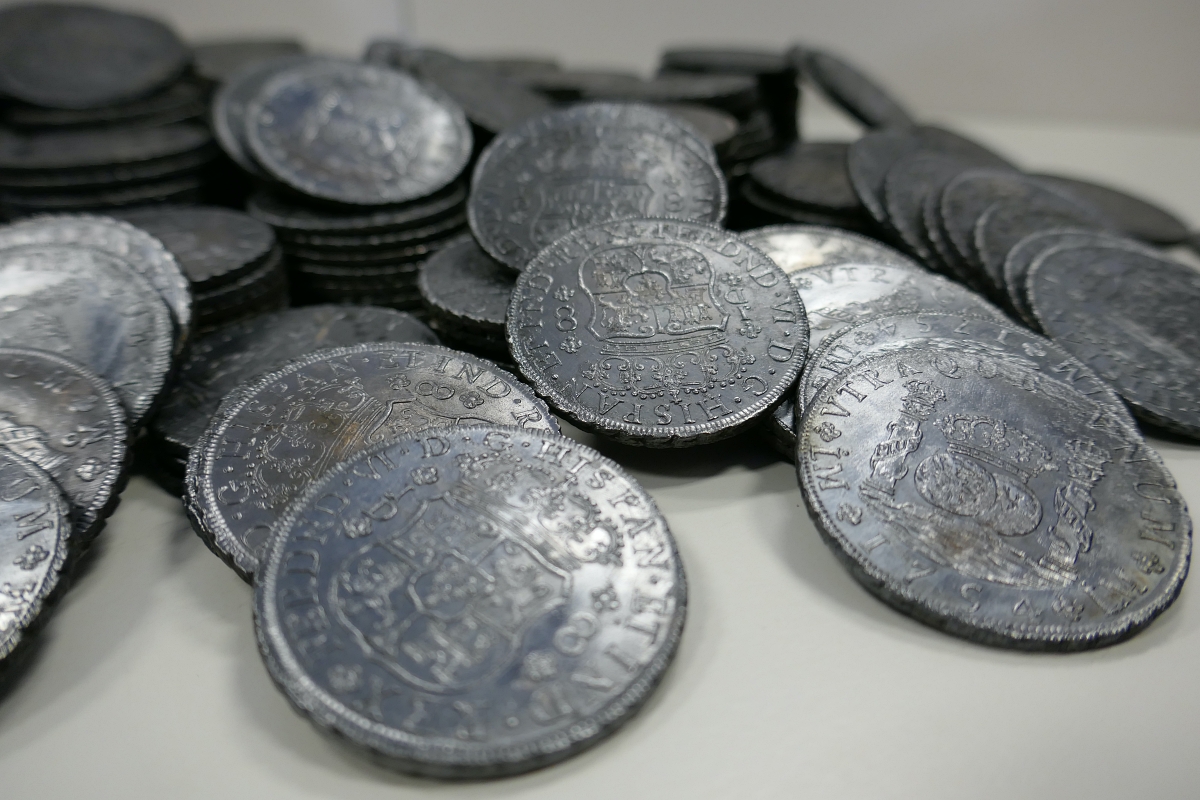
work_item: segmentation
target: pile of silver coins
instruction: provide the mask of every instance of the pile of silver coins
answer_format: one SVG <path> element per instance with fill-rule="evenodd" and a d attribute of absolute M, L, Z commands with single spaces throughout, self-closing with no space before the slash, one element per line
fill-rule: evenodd
<path fill-rule="evenodd" d="M 109 213 L 20 217 L 60 205 L 5 194 L 0 260 L 0 667 L 13 662 L 117 499 L 134 452 L 138 470 L 181 498 L 192 527 L 217 557 L 253 586 L 253 622 L 266 670 L 297 711 L 342 741 L 405 773 L 483 779 L 551 765 L 607 737 L 642 706 L 665 674 L 683 634 L 688 589 L 679 550 L 651 495 L 613 459 L 579 441 L 577 429 L 630 448 L 695 448 L 696 459 L 719 457 L 705 445 L 732 437 L 791 459 L 814 527 L 864 588 L 901 612 L 954 636 L 1006 649 L 1072 651 L 1117 643 L 1147 626 L 1179 595 L 1189 564 L 1192 522 L 1174 480 L 1142 433 L 1200 440 L 1200 341 L 1187 316 L 1200 301 L 1200 274 L 1163 249 L 1188 242 L 1188 226 L 1150 201 L 1072 177 L 1027 174 L 1001 155 L 952 131 L 922 124 L 879 84 L 837 55 L 801 45 L 784 52 L 686 48 L 666 50 L 657 76 L 572 70 L 543 58 L 470 59 L 402 42 L 373 41 L 361 61 L 309 55 L 290 42 L 221 42 L 191 52 L 157 23 L 99 10 L 34 4 L 2 12 L 37 35 L 0 34 L 0 89 L 6 96 L 0 186 L 31 178 L 73 189 L 87 173 L 91 211 L 150 174 L 136 158 L 176 172 L 187 158 L 139 143 L 124 162 L 47 165 L 46 146 L 18 126 L 36 118 L 104 129 L 86 136 L 167 137 L 187 125 L 218 142 L 231 181 L 200 207 L 160 188 Z M 853 143 L 801 141 L 796 112 L 805 91 L 818 91 L 866 128 Z M 82 59 L 137 52 L 86 96 L 53 92 Z M 159 107 L 191 85 L 215 86 L 206 122 L 168 120 Z M 103 30 L 92 50 L 77 46 L 81 30 Z"/>

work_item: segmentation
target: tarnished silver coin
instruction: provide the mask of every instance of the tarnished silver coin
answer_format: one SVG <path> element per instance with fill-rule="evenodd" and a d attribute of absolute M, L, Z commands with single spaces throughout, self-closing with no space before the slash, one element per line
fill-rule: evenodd
<path fill-rule="evenodd" d="M 462 109 L 440 90 L 424 84 L 405 74 L 352 61 L 321 59 L 297 64 L 271 76 L 248 105 L 245 121 L 247 141 L 256 162 L 280 182 L 313 197 L 350 204 L 371 205 L 405 202 L 427 196 L 451 184 L 463 170 L 472 152 L 472 133 Z"/>
<path fill-rule="evenodd" d="M 588 225 L 633 217 L 673 217 L 717 224 L 724 218 L 728 191 L 712 145 L 685 122 L 666 111 L 641 104 L 585 104 L 537 117 L 499 135 L 485 150 L 476 164 L 467 217 L 478 242 L 491 256 L 517 270 L 524 269 L 537 252 L 569 232 Z"/>
<path fill-rule="evenodd" d="M 260 191 L 251 196 L 247 204 L 247 210 L 251 215 L 273 227 L 281 237 L 322 235 L 337 236 L 358 236 L 399 231 L 422 225 L 460 213 L 467 196 L 466 188 L 459 184 L 455 184 L 435 196 L 416 202 L 397 206 L 368 209 L 340 209 L 299 205 L 277 192 Z"/>
<path fill-rule="evenodd" d="M 20 348 L 0 347 L 0 450 L 9 449 L 47 473 L 69 501 L 75 541 L 85 543 L 92 538 L 115 507 L 126 477 L 129 435 L 125 413 L 114 391 L 105 381 L 79 363 L 45 351 Z"/>
<path fill-rule="evenodd" d="M 226 80 L 214 95 L 212 106 L 212 123 L 213 133 L 222 150 L 240 167 L 251 175 L 264 177 L 261 169 L 254 161 L 246 135 L 246 115 L 249 104 L 269 80 L 277 74 L 298 64 L 310 61 L 317 57 L 300 54 L 282 54 L 274 57 L 255 61 L 242 65 Z"/>
<path fill-rule="evenodd" d="M 798 291 L 808 315 L 810 332 L 808 354 L 815 352 L 827 338 L 857 323 L 880 316 L 923 311 L 966 312 L 1003 319 L 1003 314 L 980 296 L 955 283 L 915 265 L 842 263 L 810 268 L 790 273 L 790 280 Z M 797 394 L 791 390 L 767 420 L 768 430 L 772 440 L 783 453 L 794 451 L 797 411 Z"/>
<path fill-rule="evenodd" d="M 11 6 L 0 13 L 0 93 L 40 106 L 68 109 L 95 108 L 141 97 L 165 85 L 184 71 L 191 57 L 187 47 L 171 29 L 154 19 L 92 6 L 54 3 L 30 3 Z"/>
<path fill-rule="evenodd" d="M 1187 437 L 1200 438 L 1200 334 L 1192 321 L 1200 299 L 1200 271 L 1135 246 L 1098 243 L 1057 247 L 1038 257 L 1030 268 L 1027 283 L 1027 297 L 1037 323 L 1045 333 L 1112 384 L 1139 418 Z"/>
<path fill-rule="evenodd" d="M 0 250 L 0 346 L 33 347 L 54 352 L 84 364 L 112 384 L 127 412 L 131 427 L 137 431 L 158 400 L 172 366 L 174 331 L 169 309 L 154 287 L 123 259 L 94 248 L 48 244 L 21 246 Z"/>
<path fill-rule="evenodd" d="M 544 404 L 508 372 L 467 354 L 437 346 L 380 342 L 315 352 L 239 388 L 224 401 L 188 459 L 185 506 L 196 529 L 212 549 L 244 577 L 254 574 L 271 530 L 285 507 L 328 469 L 376 443 L 398 439 L 435 427 L 489 424 L 558 433 L 558 426 Z"/>
<path fill-rule="evenodd" d="M 74 245 L 96 249 L 118 257 L 134 269 L 156 289 L 169 308 L 176 324 L 175 350 L 178 355 L 186 345 L 191 331 L 193 306 L 189 282 L 174 256 L 159 239 L 127 222 L 104 216 L 84 215 L 55 215 L 23 220 L 0 228 L 0 250 L 23 245 Z"/>
<path fill-rule="evenodd" d="M 69 517 L 69 507 L 60 490 L 48 474 L 32 462 L 0 445 L 0 665 L 24 641 L 46 603 L 55 594 L 68 553 L 72 527 Z"/>
<path fill-rule="evenodd" d="M 769 258 L 732 233 L 699 223 L 662 219 L 634 219 L 595 225 L 572 232 L 539 253 L 518 279 L 507 316 L 507 338 L 514 361 L 539 394 L 578 425 L 628 443 L 652 447 L 682 447 L 714 441 L 737 433 L 772 408 L 797 378 L 808 349 L 808 327 L 804 307 L 784 272 Z"/>
<path fill-rule="evenodd" d="M 212 136 L 202 124 L 180 123 L 149 128 L 121 127 L 39 132 L 35 134 L 18 135 L 0 128 L 0 169 L 22 173 L 36 171 L 104 169 L 111 170 L 124 166 L 145 165 L 151 162 L 176 158 L 194 154 L 212 142 Z"/>
<path fill-rule="evenodd" d="M 775 225 L 740 232 L 741 238 L 767 255 L 790 276 L 796 272 L 818 266 L 830 267 L 845 264 L 869 265 L 873 264 L 897 266 L 918 269 L 920 265 L 904 254 L 875 239 L 836 228 L 811 225 Z"/>
<path fill-rule="evenodd" d="M 259 316 L 220 328 L 195 342 L 159 412 L 152 421 L 152 433 L 178 456 L 185 456 L 203 432 L 225 396 L 239 385 L 262 374 L 278 368 L 287 362 L 318 350 L 376 341 L 388 341 L 438 344 L 438 338 L 428 327 L 409 314 L 385 308 L 319 305 L 302 307 Z"/>
<path fill-rule="evenodd" d="M 471 332 L 503 339 L 505 320 L 516 278 L 511 270 L 493 259 L 468 235 L 446 246 L 422 264 L 418 284 L 423 298 L 432 314 L 451 327 L 463 327 Z"/>
<path fill-rule="evenodd" d="M 1010 249 L 1003 266 L 1004 286 L 1008 301 L 1026 323 L 1036 328 L 1037 324 L 1029 305 L 1026 293 L 1028 273 L 1032 264 L 1038 257 L 1054 248 L 1079 244 L 1109 243 L 1115 246 L 1133 246 L 1133 242 L 1116 235 L 1075 227 L 1055 227 L 1029 234 Z"/>
<path fill-rule="evenodd" d="M 1187 572 L 1191 548 L 1191 520 L 1173 477 L 1133 427 L 1070 387 L 974 354 L 959 361 L 951 350 L 903 351 L 871 359 L 829 381 L 805 413 L 799 432 L 797 468 L 815 525 L 854 576 L 886 603 L 943 631 L 991 645 L 1032 650 L 1078 650 L 1114 643 L 1144 628 L 1176 598 Z"/>
<path fill-rule="evenodd" d="M 1064 192 L 1077 196 L 1086 203 L 1098 209 L 1124 233 L 1147 242 L 1162 245 L 1182 244 L 1189 236 L 1188 226 L 1175 214 L 1145 199 L 1105 185 L 1066 176 L 1040 174 L 1035 176 L 1038 180 Z"/>
<path fill-rule="evenodd" d="M 792 57 L 798 64 L 802 73 L 815 84 L 828 99 L 868 127 L 875 128 L 908 127 L 914 125 L 914 118 L 889 92 L 846 60 L 829 52 L 810 48 L 795 48 L 792 52 Z"/>
<path fill-rule="evenodd" d="M 617 464 L 584 445 L 546 433 L 478 427 L 440 430 L 368 451 L 334 468 L 291 505 L 279 524 L 255 583 L 255 621 L 259 644 L 269 673 L 297 710 L 321 727 L 403 771 L 443 777 L 486 777 L 523 772 L 567 758 L 613 733 L 644 704 L 662 678 L 679 644 L 686 612 L 686 579 L 673 537 L 650 495 Z"/>
<path fill-rule="evenodd" d="M 1132 427 L 1135 423 L 1123 401 L 1110 385 L 1058 345 L 1036 333 L 996 318 L 964 313 L 923 312 L 878 317 L 853 325 L 825 339 L 808 360 L 800 382 L 799 398 L 803 410 L 829 380 L 873 357 L 902 350 L 952 350 L 954 359 L 966 369 L 977 368 L 981 361 L 971 358 L 984 359 L 1001 368 L 1015 368 L 1037 380 L 1055 380 L 1066 384 L 1090 399 L 1105 406 Z"/>

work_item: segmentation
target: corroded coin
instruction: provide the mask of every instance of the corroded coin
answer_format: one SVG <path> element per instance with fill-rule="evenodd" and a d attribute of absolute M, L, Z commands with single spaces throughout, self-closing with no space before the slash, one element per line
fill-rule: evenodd
<path fill-rule="evenodd" d="M 1078 244 L 1108 243 L 1119 246 L 1129 246 L 1135 243 L 1114 235 L 1082 228 L 1064 227 L 1055 227 L 1029 234 L 1010 249 L 1003 267 L 1005 292 L 1009 302 L 1025 322 L 1034 327 L 1038 325 L 1029 306 L 1026 293 L 1028 272 L 1033 262 L 1040 256 L 1053 248 Z"/>
<path fill-rule="evenodd" d="M 847 144 L 842 142 L 809 142 L 796 142 L 784 152 L 767 156 L 754 162 L 748 173 L 750 178 L 776 201 L 828 213 L 859 214 L 864 210 L 850 182 L 846 167 Z"/>
<path fill-rule="evenodd" d="M 713 223 L 723 220 L 727 199 L 726 185 L 712 146 L 688 124 L 665 111 L 642 105 L 588 104 L 536 117 L 500 135 L 487 147 L 476 166 L 468 208 L 469 225 L 482 247 L 494 258 L 520 271 L 540 249 L 579 227 L 623 218 L 667 216 Z"/>
<path fill-rule="evenodd" d="M 784 272 L 769 258 L 730 232 L 698 223 L 660 219 L 635 219 L 590 226 L 571 233 L 538 254 L 517 281 L 507 319 L 507 339 L 514 359 L 541 396 L 581 426 L 632 444 L 654 447 L 691 446 L 731 436 L 771 409 L 797 378 L 809 345 L 805 309 Z"/>
<path fill-rule="evenodd" d="M 250 103 L 245 116 L 247 142 L 256 162 L 278 180 L 310 196 L 349 204 L 372 205 L 404 202 L 427 196 L 453 183 L 466 165 L 472 150 L 472 133 L 462 110 L 440 90 L 398 72 L 349 61 L 322 59 L 297 64 L 270 77 Z"/>
<path fill-rule="evenodd" d="M 516 278 L 512 271 L 492 258 L 479 247 L 472 237 L 465 236 L 442 249 L 422 264 L 418 281 L 422 297 L 433 314 L 452 327 L 461 326 L 479 334 L 503 339 L 506 316 Z"/>
<path fill-rule="evenodd" d="M 868 263 L 833 264 L 805 269 L 790 274 L 791 282 L 797 289 L 807 311 L 810 327 L 809 354 L 815 352 L 827 338 L 857 323 L 880 316 L 921 311 L 967 312 L 1002 319 L 1002 313 L 979 296 L 957 284 L 920 267 Z M 774 443 L 785 454 L 795 449 L 796 392 L 789 392 L 767 420 L 768 430 Z"/>
<path fill-rule="evenodd" d="M 80 544 L 92 539 L 116 505 L 126 477 L 128 429 L 124 410 L 112 388 L 94 373 L 78 363 L 44 351 L 6 347 L 0 348 L 0 451 L 6 447 L 48 474 L 69 501 L 74 537 Z"/>
<path fill-rule="evenodd" d="M 212 142 L 212 136 L 202 124 L 182 123 L 149 128 L 127 127 L 102 128 L 73 131 L 52 131 L 20 136 L 6 131 L 0 131 L 0 169 L 19 171 L 111 168 L 179 157 L 194 153 Z"/>
<path fill-rule="evenodd" d="M 807 362 L 800 384 L 801 408 L 807 407 L 825 384 L 843 372 L 873 357 L 897 351 L 918 349 L 951 351 L 959 364 L 969 369 L 981 363 L 971 358 L 985 359 L 1001 368 L 1016 368 L 1038 380 L 1055 380 L 1066 384 L 1090 399 L 1103 405 L 1131 426 L 1135 424 L 1125 404 L 1109 384 L 1055 343 L 1033 332 L 996 318 L 964 313 L 923 312 L 878 317 L 854 325 L 826 338 Z"/>
<path fill-rule="evenodd" d="M 794 50 L 792 58 L 803 63 L 801 69 L 805 76 L 814 82 L 827 98 L 868 127 L 874 128 L 906 127 L 915 124 L 912 115 L 885 89 L 847 61 L 827 51 L 804 48 Z"/>
<path fill-rule="evenodd" d="M 809 225 L 777 225 L 748 230 L 738 234 L 746 241 L 766 254 L 789 275 L 812 267 L 851 264 L 867 265 L 874 264 L 897 266 L 918 269 L 920 265 L 907 256 L 877 240 L 837 228 Z"/>
<path fill-rule="evenodd" d="M 1200 272 L 1136 246 L 1112 246 L 1098 243 L 1056 247 L 1038 257 L 1028 272 L 1027 297 L 1037 323 L 1045 333 L 1111 383 L 1140 419 L 1189 437 L 1200 438 L 1200 335 L 1192 321 L 1200 299 Z"/>
<path fill-rule="evenodd" d="M 1076 650 L 1114 643 L 1145 627 L 1175 599 L 1186 575 L 1191 547 L 1191 521 L 1171 474 L 1138 433 L 1100 404 L 1064 385 L 973 355 L 960 364 L 951 351 L 904 351 L 871 359 L 829 381 L 807 410 L 800 428 L 797 463 L 804 495 L 817 528 L 856 578 L 887 603 L 941 630 L 991 645 L 1034 650 Z"/>
<path fill-rule="evenodd" d="M 184 456 L 203 432 L 225 396 L 240 384 L 317 350 L 376 341 L 388 341 L 438 344 L 438 339 L 428 327 L 411 315 L 385 308 L 323 305 L 302 307 L 260 316 L 220 328 L 198 340 L 180 370 L 174 385 L 152 423 L 152 433 L 177 455 Z"/>
<path fill-rule="evenodd" d="M 152 285 L 124 260 L 94 248 L 57 245 L 29 245 L 0 250 L 0 346 L 35 347 L 60 354 L 86 365 L 112 384 L 126 410 L 132 428 L 137 430 L 156 404 L 172 365 L 174 333 L 169 309 Z"/>
<path fill-rule="evenodd" d="M 71 525 L 68 505 L 57 486 L 47 473 L 32 462 L 0 446 L 0 588 L 0 664 L 21 644 L 57 587 L 68 554 Z"/>
<path fill-rule="evenodd" d="M 0 92 L 32 104 L 53 108 L 76 109 L 94 108 L 137 98 L 163 86 L 182 73 L 191 58 L 188 49 L 173 31 L 155 19 L 89 6 L 52 3 L 32 3 L 13 6 L 0 13 Z"/>
<path fill-rule="evenodd" d="M 382 342 L 318 351 L 243 386 L 225 400 L 188 458 L 186 507 L 196 529 L 213 550 L 245 578 L 256 570 L 271 529 L 289 502 L 328 469 L 376 443 L 398 439 L 434 427 L 490 424 L 557 433 L 558 428 L 545 405 L 508 373 L 483 360 L 443 347 Z"/>
<path fill-rule="evenodd" d="M 317 724 L 404 771 L 459 779 L 520 773 L 567 758 L 614 732 L 649 698 L 672 660 L 682 633 L 687 597 L 684 571 L 671 532 L 650 495 L 617 464 L 577 442 L 543 433 L 479 427 L 435 431 L 363 453 L 330 471 L 291 506 L 279 524 L 255 586 L 255 625 L 267 669 L 295 707 Z"/>
<path fill-rule="evenodd" d="M 224 152 L 241 168 L 252 175 L 263 176 L 262 171 L 253 159 L 246 135 L 246 115 L 249 104 L 269 80 L 277 74 L 293 66 L 316 59 L 303 54 L 282 54 L 266 59 L 252 61 L 241 66 L 226 80 L 214 96 L 212 106 L 212 128 L 217 141 Z"/>
<path fill-rule="evenodd" d="M 51 215 L 17 222 L 0 229 L 0 250 L 22 245 L 72 245 L 93 248 L 118 257 L 134 269 L 154 287 L 170 309 L 176 325 L 176 354 L 183 350 L 189 338 L 192 321 L 192 297 L 188 280 L 183 274 L 179 263 L 158 238 L 128 223 L 109 217 L 89 215 Z"/>

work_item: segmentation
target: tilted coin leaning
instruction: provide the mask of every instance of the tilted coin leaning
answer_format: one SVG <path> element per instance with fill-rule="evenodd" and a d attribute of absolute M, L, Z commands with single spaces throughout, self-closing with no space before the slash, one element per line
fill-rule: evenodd
<path fill-rule="evenodd" d="M 797 378 L 808 348 L 808 328 L 804 308 L 786 275 L 774 262 L 730 232 L 698 223 L 661 219 L 632 219 L 578 229 L 542 251 L 524 270 L 514 290 L 507 321 L 509 347 L 522 373 L 549 403 L 581 426 L 628 443 L 654 447 L 690 446 L 731 436 L 772 408 Z"/>
<path fill-rule="evenodd" d="M 648 699 L 675 654 L 686 614 L 686 582 L 673 537 L 650 495 L 618 465 L 585 446 L 549 433 L 485 427 L 439 429 L 367 451 L 331 470 L 293 503 L 280 521 L 255 583 L 255 624 L 267 669 L 295 707 L 320 726 L 406 771 L 448 777 L 483 777 L 521 772 L 564 759 L 612 733 Z"/>
<path fill-rule="evenodd" d="M 1186 576 L 1191 548 L 1191 521 L 1171 474 L 1137 432 L 1109 409 L 1057 381 L 1041 380 L 1016 366 L 972 355 L 959 360 L 952 350 L 903 351 L 868 360 L 828 382 L 805 413 L 799 433 L 797 465 L 806 500 L 819 531 L 856 578 L 889 604 L 942 630 L 983 643 L 1025 649 L 1077 650 L 1116 642 L 1147 625 L 1175 599 Z"/>
<path fill-rule="evenodd" d="M 187 473 L 185 506 L 198 532 L 215 552 L 244 576 L 254 573 L 272 525 L 290 501 L 331 466 L 376 443 L 443 426 L 487 423 L 557 433 L 558 428 L 545 405 L 510 374 L 470 355 L 437 346 L 380 342 L 315 352 L 238 389 L 226 399 L 190 455 Z"/>

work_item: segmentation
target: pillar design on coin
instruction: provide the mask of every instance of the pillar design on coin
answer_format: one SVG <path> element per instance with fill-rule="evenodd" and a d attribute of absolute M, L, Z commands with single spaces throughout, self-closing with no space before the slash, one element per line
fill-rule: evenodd
<path fill-rule="evenodd" d="M 255 570 L 269 531 L 289 502 L 329 468 L 374 443 L 393 440 L 424 429 L 455 425 L 492 424 L 558 433 L 558 429 L 545 404 L 510 374 L 481 359 L 443 347 L 382 342 L 315 352 L 237 389 L 223 404 L 189 457 L 185 506 L 197 529 L 213 550 L 245 577 Z"/>
<path fill-rule="evenodd" d="M 373 449 L 335 468 L 297 500 L 282 518 L 255 585 L 255 618 L 261 650 L 270 673 L 296 707 L 314 721 L 407 771 L 447 777 L 482 777 L 526 771 L 567 757 L 611 733 L 647 699 L 672 659 L 684 624 L 687 586 L 675 543 L 653 500 L 621 467 L 586 446 L 544 432 L 480 427 L 438 430 Z"/>
<path fill-rule="evenodd" d="M 635 219 L 597 225 L 576 231 L 542 251 L 519 278 L 508 314 L 507 334 L 512 355 L 540 395 L 579 425 L 632 444 L 665 447 L 693 445 L 730 436 L 773 407 L 797 376 L 808 349 L 808 327 L 803 305 L 785 274 L 769 258 L 729 232 L 698 223 L 660 219 Z"/>
<path fill-rule="evenodd" d="M 1171 474 L 1138 433 L 1112 411 L 1057 381 L 1043 380 L 974 356 L 958 359 L 951 350 L 896 353 L 871 359 L 828 382 L 805 413 L 800 429 L 797 459 L 801 485 L 818 529 L 858 579 L 889 604 L 940 629 L 984 643 L 1026 649 L 1082 649 L 1116 642 L 1148 624 L 1176 598 L 1187 572 L 1191 547 L 1191 521 Z"/>

